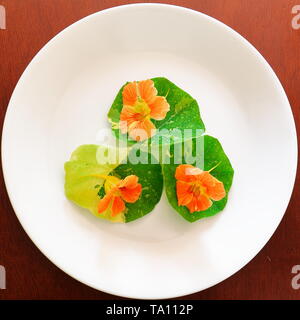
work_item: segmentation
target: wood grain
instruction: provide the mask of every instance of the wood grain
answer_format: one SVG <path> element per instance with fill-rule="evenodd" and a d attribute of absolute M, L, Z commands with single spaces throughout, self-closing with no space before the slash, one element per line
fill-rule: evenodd
<path fill-rule="evenodd" d="M 277 74 L 287 94 L 292 107 L 297 127 L 300 125 L 300 30 L 294 30 L 291 26 L 292 15 L 291 10 L 294 5 L 300 4 L 300 0 L 179 0 L 175 1 L 158 1 L 193 8 L 218 19 L 232 27 L 252 43 L 266 58 Z M 7 30 L 0 30 L 0 120 L 2 125 L 10 96 L 20 76 L 32 58 L 43 45 L 60 31 L 72 23 L 90 14 L 103 9 L 137 1 L 97 0 L 0 0 L 0 5 L 5 6 L 7 15 Z M 0 264 L 6 266 L 7 276 L 7 290 L 0 290 L 0 299 L 110 299 L 115 297 L 92 289 L 78 282 L 65 274 L 52 264 L 35 246 L 28 237 L 17 220 L 7 195 L 1 170 L 0 189 Z M 300 299 L 300 290 L 292 290 L 291 283 L 292 276 L 291 271 L 293 265 L 300 264 L 300 200 L 299 175 L 298 173 L 295 189 L 287 211 L 278 229 L 265 247 L 246 267 L 230 278 L 210 289 L 185 297 L 193 299 Z"/>

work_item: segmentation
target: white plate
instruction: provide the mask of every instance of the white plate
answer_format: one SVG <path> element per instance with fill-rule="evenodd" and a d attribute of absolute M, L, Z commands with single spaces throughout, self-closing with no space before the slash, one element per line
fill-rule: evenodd
<path fill-rule="evenodd" d="M 283 216 L 290 198 L 295 178 L 297 158 L 297 145 L 295 127 L 290 107 L 284 91 L 272 69 L 254 47 L 229 27 L 201 13 L 179 7 L 155 4 L 140 4 L 117 7 L 94 14 L 74 24 L 59 34 L 42 49 L 27 68 L 16 87 L 8 108 L 3 131 L 2 152 L 3 166 L 8 193 L 18 218 L 31 239 L 50 260 L 71 276 L 96 289 L 121 296 L 140 298 L 167 298 L 194 293 L 216 284 L 238 271 L 256 255 L 270 238 Z M 63 165 L 77 145 L 97 142 L 97 131 L 107 125 L 106 114 L 120 86 L 126 81 L 150 78 L 164 75 L 198 100 L 208 133 L 219 138 L 235 169 L 235 176 L 227 207 L 219 215 L 190 224 L 182 219 L 167 203 L 165 196 L 151 214 L 135 222 L 124 225 L 115 225 L 98 219 L 69 202 L 64 195 L 64 174 Z"/>

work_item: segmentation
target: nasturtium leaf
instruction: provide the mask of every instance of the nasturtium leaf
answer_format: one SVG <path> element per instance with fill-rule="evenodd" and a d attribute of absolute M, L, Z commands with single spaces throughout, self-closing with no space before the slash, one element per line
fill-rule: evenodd
<path fill-rule="evenodd" d="M 195 130 L 205 130 L 204 124 L 200 116 L 199 107 L 197 101 L 188 94 L 166 78 L 160 77 L 152 78 L 154 85 L 158 92 L 157 95 L 166 97 L 167 101 L 170 106 L 170 110 L 164 119 L 159 121 L 157 120 L 151 119 L 158 132 L 163 129 L 169 130 L 170 132 L 162 135 L 170 138 L 175 137 L 171 130 L 181 130 L 192 129 L 195 136 L 197 134 Z M 122 91 L 125 85 L 120 89 L 108 113 L 108 119 L 117 138 L 127 140 L 129 144 L 137 142 L 128 137 L 127 134 L 122 134 L 119 129 L 120 115 L 123 105 Z"/>
<path fill-rule="evenodd" d="M 76 149 L 72 154 L 70 161 L 65 163 L 65 193 L 67 198 L 82 207 L 87 209 L 97 217 L 109 220 L 113 222 L 129 222 L 137 219 L 151 212 L 160 199 L 163 185 L 163 181 L 160 164 L 131 164 L 126 157 L 121 163 L 103 164 L 99 163 L 99 148 L 102 148 L 102 153 L 105 148 L 101 146 L 93 145 L 83 145 Z M 126 211 L 113 217 L 111 215 L 110 208 L 100 214 L 98 212 L 98 203 L 105 194 L 103 186 L 104 180 L 95 175 L 113 175 L 121 179 L 129 175 L 135 175 L 139 177 L 139 182 L 142 186 L 142 192 L 139 200 L 134 203 L 125 203 L 126 207 Z"/>
<path fill-rule="evenodd" d="M 174 163 L 166 164 L 162 164 L 165 189 L 168 200 L 171 205 L 183 218 L 190 222 L 193 222 L 202 218 L 212 216 L 223 210 L 226 205 L 228 197 L 228 193 L 231 187 L 234 173 L 234 171 L 228 158 L 224 152 L 220 142 L 215 138 L 207 135 L 203 136 L 204 150 L 204 168 L 199 168 L 206 171 L 207 171 L 215 167 L 211 172 L 214 177 L 223 182 L 226 193 L 226 197 L 219 201 L 213 201 L 213 204 L 208 210 L 191 213 L 186 206 L 178 206 L 178 203 L 176 191 L 176 185 L 175 172 L 178 165 Z M 171 147 L 171 158 L 174 151 Z M 182 163 L 186 163 L 183 156 Z M 195 165 L 195 163 L 190 163 L 188 164 Z"/>
<path fill-rule="evenodd" d="M 109 212 L 105 212 L 100 216 L 97 209 L 99 201 L 98 190 L 104 184 L 104 180 L 94 176 L 98 174 L 107 175 L 119 164 L 99 164 L 97 160 L 97 153 L 99 149 L 99 145 L 82 145 L 73 152 L 69 161 L 65 163 L 65 194 L 67 198 L 82 207 L 87 209 L 96 216 L 102 218 L 110 220 L 114 222 L 121 222 L 125 219 L 120 215 L 112 218 Z"/>

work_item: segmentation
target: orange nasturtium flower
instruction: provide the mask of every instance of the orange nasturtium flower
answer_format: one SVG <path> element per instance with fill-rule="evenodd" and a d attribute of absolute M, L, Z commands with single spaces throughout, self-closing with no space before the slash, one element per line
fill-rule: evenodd
<path fill-rule="evenodd" d="M 123 98 L 123 107 L 120 116 L 120 129 L 123 134 L 128 132 L 130 137 L 135 140 L 138 141 L 144 140 L 150 138 L 155 132 L 155 126 L 150 119 L 163 120 L 170 109 L 170 107 L 165 97 L 161 96 L 157 96 L 157 90 L 154 86 L 153 80 L 147 80 L 136 82 L 136 81 L 128 83 L 124 86 L 122 94 Z"/>
<path fill-rule="evenodd" d="M 106 194 L 100 201 L 98 205 L 98 212 L 101 213 L 110 208 L 111 210 L 111 215 L 115 216 L 125 211 L 125 202 L 130 203 L 136 202 L 139 198 L 142 191 L 142 186 L 138 182 L 138 177 L 134 175 L 130 175 L 122 180 L 114 176 L 96 175 L 99 177 L 105 179 L 104 189 Z"/>
<path fill-rule="evenodd" d="M 177 166 L 175 174 L 176 182 L 176 188 L 178 203 L 179 206 L 185 206 L 189 209 L 190 213 L 197 211 L 202 211 L 206 210 L 211 207 L 213 203 L 212 203 L 211 199 L 217 201 L 223 199 L 226 195 L 223 183 L 211 175 L 209 171 L 204 171 L 196 167 L 186 164 Z"/>

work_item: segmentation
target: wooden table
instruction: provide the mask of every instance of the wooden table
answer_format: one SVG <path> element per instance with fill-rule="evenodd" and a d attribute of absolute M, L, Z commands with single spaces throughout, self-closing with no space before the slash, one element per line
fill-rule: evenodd
<path fill-rule="evenodd" d="M 274 69 L 285 89 L 292 107 L 297 127 L 300 123 L 300 30 L 293 29 L 291 23 L 293 16 L 291 10 L 294 5 L 300 4 L 299 0 L 174 0 L 172 1 L 150 1 L 154 2 L 164 2 L 187 7 L 200 11 L 218 19 L 233 28 L 252 43 L 263 55 Z M 0 120 L 2 125 L 10 96 L 21 74 L 35 54 L 49 40 L 68 25 L 90 14 L 103 9 L 137 1 L 109 0 L 0 0 L 0 4 L 6 8 L 7 30 L 0 30 Z M 37 249 L 23 230 L 14 213 L 7 195 L 2 176 L 0 182 L 0 265 L 5 266 L 7 274 L 7 290 L 0 290 L 0 299 L 111 299 L 116 297 L 92 289 L 71 278 L 56 267 Z M 300 299 L 300 290 L 294 290 L 291 285 L 292 274 L 291 270 L 294 265 L 300 264 L 300 178 L 298 173 L 295 189 L 287 211 L 278 229 L 265 247 L 246 267 L 230 278 L 210 289 L 185 297 L 193 299 Z"/>

